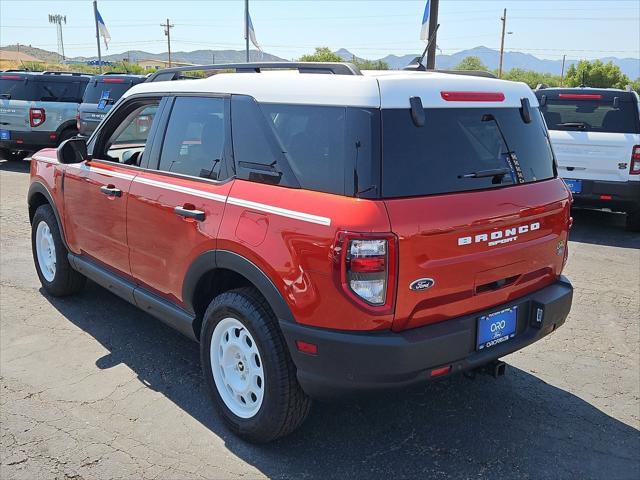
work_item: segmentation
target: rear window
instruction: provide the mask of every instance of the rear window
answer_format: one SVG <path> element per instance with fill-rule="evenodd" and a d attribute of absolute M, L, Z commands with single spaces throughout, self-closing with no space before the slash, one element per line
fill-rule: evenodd
<path fill-rule="evenodd" d="M 61 80 L 57 77 L 54 81 L 43 76 L 24 77 L 9 75 L 2 75 L 0 78 L 0 94 L 4 99 L 15 100 L 57 102 L 65 102 L 80 103 L 86 83 L 78 79 Z"/>
<path fill-rule="evenodd" d="M 633 102 L 621 100 L 615 108 L 612 100 L 607 101 L 597 100 L 583 100 L 547 99 L 546 104 L 540 107 L 549 129 L 556 130 L 587 131 L 617 133 L 640 133 L 637 105 Z"/>
<path fill-rule="evenodd" d="M 415 127 L 409 109 L 387 109 L 382 111 L 382 197 L 415 196 L 485 189 L 538 181 L 554 177 L 553 155 L 542 117 L 536 108 L 531 109 L 531 122 L 527 124 L 523 121 L 518 108 L 485 109 L 481 108 L 448 108 L 444 109 L 425 109 L 426 122 L 423 127 Z"/>
<path fill-rule="evenodd" d="M 89 82 L 84 93 L 82 103 L 98 104 L 102 98 L 108 98 L 110 104 L 114 103 L 121 98 L 124 93 L 135 84 L 137 84 L 128 79 L 119 79 L 107 80 L 101 79 L 101 80 Z"/>

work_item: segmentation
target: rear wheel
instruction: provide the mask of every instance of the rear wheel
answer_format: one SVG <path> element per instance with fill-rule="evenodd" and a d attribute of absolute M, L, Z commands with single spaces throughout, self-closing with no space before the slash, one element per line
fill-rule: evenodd
<path fill-rule="evenodd" d="M 309 413 L 311 401 L 302 390 L 296 379 L 295 369 L 275 317 L 265 300 L 253 288 L 243 288 L 223 293 L 214 299 L 205 313 L 201 337 L 201 360 L 206 383 L 225 421 L 234 432 L 244 439 L 254 442 L 268 442 L 289 434 L 301 425 Z"/>
<path fill-rule="evenodd" d="M 51 205 L 45 204 L 37 208 L 32 221 L 32 250 L 37 273 L 45 290 L 53 296 L 65 296 L 78 292 L 84 286 L 86 278 L 71 267 L 67 256 L 68 252 L 63 243 L 56 218 Z"/>
<path fill-rule="evenodd" d="M 68 128 L 64 130 L 63 130 L 58 138 L 58 145 L 67 140 L 74 137 L 78 134 L 77 130 L 76 130 L 72 128 Z"/>
<path fill-rule="evenodd" d="M 626 217 L 626 230 L 633 232 L 640 232 L 640 209 L 631 212 L 627 212 Z"/>

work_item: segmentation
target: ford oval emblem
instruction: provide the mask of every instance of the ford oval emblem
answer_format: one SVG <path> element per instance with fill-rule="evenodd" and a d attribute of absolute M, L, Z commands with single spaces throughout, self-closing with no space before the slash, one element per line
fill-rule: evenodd
<path fill-rule="evenodd" d="M 422 291 L 427 289 L 431 287 L 435 284 L 434 280 L 430 278 L 421 278 L 412 282 L 409 286 L 410 290 L 417 291 Z"/>

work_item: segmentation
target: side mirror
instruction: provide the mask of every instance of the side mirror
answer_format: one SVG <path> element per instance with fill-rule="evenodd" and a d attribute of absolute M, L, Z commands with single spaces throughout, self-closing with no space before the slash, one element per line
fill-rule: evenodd
<path fill-rule="evenodd" d="M 61 143 L 57 149 L 57 157 L 59 162 L 63 164 L 69 164 L 80 163 L 88 159 L 86 138 L 71 138 Z"/>

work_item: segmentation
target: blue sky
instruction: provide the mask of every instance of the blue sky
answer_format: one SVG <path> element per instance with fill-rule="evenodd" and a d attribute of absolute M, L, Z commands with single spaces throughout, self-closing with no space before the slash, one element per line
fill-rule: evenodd
<path fill-rule="evenodd" d="M 502 9 L 507 7 L 507 30 L 514 32 L 506 37 L 505 49 L 530 53 L 542 58 L 559 59 L 565 52 L 568 58 L 593 58 L 611 56 L 640 58 L 640 0 L 614 1 L 507 0 L 497 1 L 440 0 L 438 44 L 443 53 L 450 53 L 480 45 L 499 48 Z M 364 58 L 378 58 L 390 53 L 401 54 L 420 52 L 424 45 L 418 38 L 425 0 L 314 1 L 310 0 L 285 1 L 251 0 L 251 14 L 257 37 L 265 51 L 291 60 L 311 51 L 316 46 L 343 47 Z M 243 49 L 243 0 L 228 1 L 182 0 L 99 0 L 99 9 L 111 34 L 112 42 L 107 53 L 117 53 L 132 49 L 160 52 L 166 51 L 166 38 L 159 24 L 169 18 L 175 26 L 172 30 L 172 51 L 187 51 L 201 49 Z M 0 44 L 27 44 L 56 51 L 56 30 L 48 21 L 48 13 L 67 15 L 67 23 L 64 27 L 65 53 L 69 56 L 95 56 L 96 52 L 92 4 L 90 0 L 61 0 L 57 1 L 1 0 L 0 5 Z"/>

